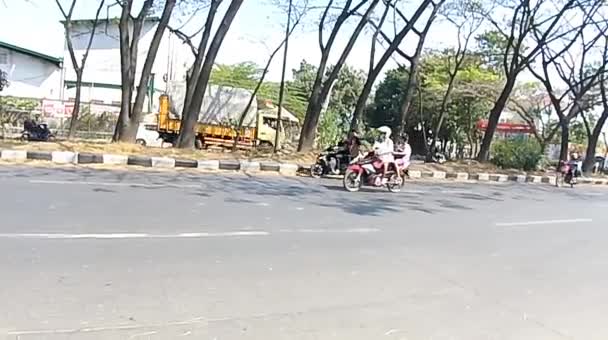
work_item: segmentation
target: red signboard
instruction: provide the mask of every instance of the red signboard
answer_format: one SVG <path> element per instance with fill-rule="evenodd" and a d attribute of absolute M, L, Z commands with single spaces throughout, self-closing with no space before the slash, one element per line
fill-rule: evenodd
<path fill-rule="evenodd" d="M 527 124 L 503 123 L 498 123 L 496 130 L 497 132 L 514 133 L 533 133 L 533 129 Z M 479 120 L 476 127 L 483 131 L 485 131 L 488 125 L 488 120 Z"/>

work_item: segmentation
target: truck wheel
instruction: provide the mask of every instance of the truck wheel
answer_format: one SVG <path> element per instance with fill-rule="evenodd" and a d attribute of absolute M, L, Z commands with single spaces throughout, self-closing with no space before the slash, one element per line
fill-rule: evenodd
<path fill-rule="evenodd" d="M 145 140 L 141 139 L 137 139 L 136 142 L 136 144 L 140 145 L 145 147 L 146 145 L 146 144 Z"/>
<path fill-rule="evenodd" d="M 198 137 L 195 141 L 195 148 L 200 150 L 204 148 L 204 142 L 199 138 Z"/>

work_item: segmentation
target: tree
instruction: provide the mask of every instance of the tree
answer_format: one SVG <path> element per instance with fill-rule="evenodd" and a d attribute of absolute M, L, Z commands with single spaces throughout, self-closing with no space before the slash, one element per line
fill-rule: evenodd
<path fill-rule="evenodd" d="M 374 9 L 381 0 L 361 0 L 354 4 L 352 0 L 346 0 L 345 4 L 340 8 L 339 14 L 334 21 L 329 36 L 325 42 L 323 35 L 329 20 L 330 11 L 335 7 L 334 0 L 329 0 L 324 10 L 318 25 L 319 47 L 321 52 L 321 56 L 308 102 L 306 113 L 302 127 L 298 148 L 300 152 L 309 150 L 313 147 L 317 127 L 322 111 L 323 107 L 342 68 L 356 41 L 366 25 Z M 332 70 L 326 75 L 330 53 L 333 49 L 336 38 L 346 21 L 352 17 L 358 15 L 359 10 L 369 3 L 350 36 L 336 63 L 333 66 Z"/>
<path fill-rule="evenodd" d="M 501 92 L 490 111 L 487 128 L 483 138 L 478 157 L 478 161 L 485 161 L 489 159 L 490 146 L 502 112 L 506 106 L 511 93 L 515 86 L 517 77 L 536 57 L 544 46 L 568 34 L 569 31 L 565 14 L 570 12 L 577 7 L 577 0 L 541 1 L 534 2 L 527 0 L 506 0 L 499 3 L 498 8 L 492 8 L 483 13 L 494 29 L 479 36 L 480 45 L 486 48 L 486 53 L 490 55 L 495 52 L 500 52 L 496 58 L 489 58 L 498 62 L 504 73 L 505 83 Z M 505 11 L 510 12 L 509 19 L 502 23 L 496 21 L 494 13 L 501 13 Z M 536 31 L 538 39 L 532 39 Z"/>
<path fill-rule="evenodd" d="M 532 134 L 539 144 L 543 153 L 546 149 L 548 143 L 552 141 L 560 127 L 558 122 L 553 118 L 553 107 L 542 84 L 537 82 L 523 84 L 515 88 L 509 100 L 508 107 L 519 115 L 532 130 Z"/>
<path fill-rule="evenodd" d="M 144 0 L 141 9 L 135 17 L 131 14 L 134 0 L 123 0 L 118 2 L 122 8 L 119 23 L 120 56 L 121 60 L 121 108 L 116 128 L 113 137 L 113 141 L 135 143 L 137 129 L 142 117 L 143 104 L 146 95 L 152 69 L 163 36 L 177 0 L 165 0 L 162 13 L 151 42 L 142 68 L 134 102 L 133 97 L 135 86 L 139 41 L 143 27 L 151 12 L 154 0 Z"/>
<path fill-rule="evenodd" d="M 530 71 L 544 86 L 554 110 L 558 117 L 561 130 L 560 161 L 568 159 L 569 125 L 571 120 L 592 107 L 594 104 L 587 100 L 592 89 L 598 85 L 602 75 L 606 72 L 608 62 L 605 57 L 608 41 L 605 37 L 608 30 L 608 26 L 601 15 L 596 15 L 603 5 L 601 0 L 596 0 L 589 7 L 581 5 L 579 8 L 583 17 L 580 25 L 570 31 L 559 39 L 540 45 L 539 51 L 541 61 L 540 70 L 531 65 L 527 66 Z M 597 66 L 588 63 L 594 50 L 598 49 L 598 44 L 603 44 L 603 52 L 600 57 L 600 62 Z M 580 56 L 576 59 L 571 52 L 572 48 L 580 44 Z M 535 29 L 533 33 L 537 41 L 543 40 L 542 33 Z M 551 70 L 555 70 L 558 76 L 557 81 L 551 77 Z M 596 145 L 602 126 L 600 126 L 595 139 Z M 599 19 L 603 24 L 595 26 Z M 566 90 L 558 90 L 561 86 Z"/>
<path fill-rule="evenodd" d="M 289 18 L 286 28 L 286 35 L 279 45 L 272 51 L 264 68 L 261 74 L 246 106 L 240 116 L 238 121 L 233 149 L 236 149 L 242 125 L 247 114 L 253 102 L 263 85 L 265 77 L 269 70 L 272 61 L 281 48 L 285 45 L 285 52 L 282 70 L 282 77 L 280 86 L 279 103 L 279 113 L 277 118 L 278 122 L 281 122 L 281 111 L 283 106 L 284 84 L 287 50 L 287 44 L 289 38 L 301 20 L 306 9 L 307 3 L 305 3 L 304 8 L 300 13 L 293 7 L 293 0 L 289 0 L 289 6 L 287 14 Z M 279 142 L 280 131 L 277 129 L 275 137 L 275 153 Z M 291 22 L 292 10 L 296 17 L 292 26 Z M 276 125 L 280 128 L 281 124 L 279 123 Z"/>
<path fill-rule="evenodd" d="M 602 109 L 601 113 L 594 124 L 590 124 L 584 111 L 581 114 L 585 125 L 587 136 L 587 145 L 583 168 L 586 173 L 591 172 L 595 161 L 595 155 L 598 141 L 606 122 L 608 119 L 608 94 L 606 89 L 608 86 L 607 66 L 608 62 L 608 36 L 604 35 L 604 49 L 602 55 L 601 67 L 604 71 L 600 73 L 597 86 L 600 98 L 599 102 L 601 105 Z M 594 106 L 595 102 L 592 102 L 590 106 Z"/>
<path fill-rule="evenodd" d="M 8 80 L 8 74 L 2 70 L 0 70 L 0 92 L 10 85 L 9 81 Z"/>
<path fill-rule="evenodd" d="M 349 126 L 353 110 L 365 81 L 365 73 L 348 65 L 344 65 L 341 69 L 338 77 L 334 83 L 318 124 L 317 144 L 323 146 L 333 144 L 343 137 Z M 310 96 L 316 76 L 317 70 L 315 66 L 303 60 L 298 69 L 293 70 L 293 80 L 287 84 L 287 103 L 286 107 L 298 115 L 305 112 L 308 105 L 306 101 Z M 326 73 L 331 73 L 335 65 L 329 65 Z"/>
<path fill-rule="evenodd" d="M 401 30 L 397 31 L 392 39 L 387 39 L 390 41 L 385 51 L 374 66 L 374 61 L 372 57 L 366 82 L 357 102 L 351 123 L 351 128 L 356 128 L 359 118 L 362 114 L 366 106 L 370 94 L 374 84 L 378 76 L 392 55 L 398 50 L 400 45 L 406 36 L 412 31 L 418 35 L 420 50 L 427 33 L 436 17 L 438 12 L 445 0 L 441 0 L 436 3 L 430 0 L 424 0 L 417 8 L 411 18 L 407 18 L 397 7 L 394 3 L 388 2 L 387 6 L 391 5 L 394 10 L 405 23 Z M 431 6 L 432 10 L 422 32 L 418 32 L 415 25 L 429 6 Z M 382 24 L 378 24 L 376 28 L 382 30 Z"/>
<path fill-rule="evenodd" d="M 433 138 L 435 133 L 431 127 L 437 125 L 442 98 L 450 80 L 445 71 L 449 61 L 439 52 L 430 52 L 423 55 L 418 70 L 417 89 L 404 125 L 401 121 L 401 109 L 405 100 L 405 93 L 409 92 L 409 67 L 403 66 L 387 71 L 385 77 L 377 86 L 373 102 L 366 108 L 365 121 L 370 126 L 388 125 L 395 130 L 400 126 L 406 126 L 405 132 L 409 133 L 412 146 L 416 153 L 426 153 L 428 141 L 427 137 Z M 482 60 L 478 54 L 469 53 L 465 59 L 456 80 L 449 105 L 446 106 L 445 127 L 436 137 L 445 146 L 448 141 L 457 145 L 462 154 L 466 145 L 472 150 L 476 144 L 479 132 L 476 126 L 479 119 L 484 116 L 493 103 L 501 78 L 491 69 L 484 68 Z"/>
<path fill-rule="evenodd" d="M 73 138 L 75 133 L 80 111 L 81 93 L 83 74 L 86 63 L 92 43 L 98 24 L 100 13 L 106 0 L 101 0 L 96 11 L 95 16 L 92 23 L 92 27 L 89 33 L 88 41 L 85 47 L 79 64 L 76 55 L 72 39 L 74 34 L 73 29 L 72 16 L 77 0 L 72 0 L 68 10 L 66 11 L 59 0 L 55 0 L 58 7 L 61 12 L 64 19 L 63 22 L 66 44 L 74 71 L 76 76 L 76 81 L 74 105 L 71 117 L 68 135 L 68 139 Z"/>
<path fill-rule="evenodd" d="M 432 140 L 429 146 L 426 158 L 428 162 L 432 159 L 436 142 L 439 135 L 445 118 L 447 114 L 447 107 L 453 90 L 456 84 L 457 76 L 467 56 L 471 39 L 483 22 L 483 16 L 479 15 L 478 6 L 477 2 L 466 0 L 458 0 L 448 4 L 446 12 L 444 15 L 449 22 L 453 24 L 457 31 L 457 44 L 455 49 L 447 49 L 443 51 L 448 61 L 447 66 L 448 84 L 443 95 L 441 100 L 440 115 L 435 128 Z"/>
<path fill-rule="evenodd" d="M 221 0 L 211 0 L 211 2 L 205 23 L 203 27 L 202 36 L 197 51 L 195 60 L 190 70 L 190 74 L 187 78 L 186 93 L 183 109 L 179 136 L 177 142 L 177 147 L 182 148 L 192 148 L 195 143 L 196 135 L 195 130 L 206 89 L 209 82 L 210 76 L 215 60 L 226 35 L 244 0 L 231 0 L 229 5 L 207 49 L 207 46 L 211 37 L 214 20 Z"/>

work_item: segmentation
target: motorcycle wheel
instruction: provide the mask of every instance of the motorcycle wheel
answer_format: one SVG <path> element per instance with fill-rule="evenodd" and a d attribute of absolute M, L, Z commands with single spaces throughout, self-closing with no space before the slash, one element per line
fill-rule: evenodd
<path fill-rule="evenodd" d="M 29 135 L 27 134 L 22 134 L 20 138 L 21 143 L 22 142 L 26 142 L 29 141 Z"/>
<path fill-rule="evenodd" d="M 349 170 L 346 170 L 343 180 L 343 185 L 345 189 L 346 190 L 350 192 L 356 192 L 360 190 L 361 186 L 361 178 L 357 179 L 358 175 L 357 173 Z"/>
<path fill-rule="evenodd" d="M 47 142 L 54 142 L 56 141 L 56 137 L 53 135 L 49 135 L 47 138 Z"/>
<path fill-rule="evenodd" d="M 396 174 L 392 174 L 389 179 L 388 184 L 387 182 L 387 187 L 390 192 L 400 192 L 404 184 L 403 178 L 399 176 Z"/>
<path fill-rule="evenodd" d="M 312 164 L 310 170 L 311 177 L 316 178 L 320 178 L 323 174 L 323 166 L 319 164 Z"/>

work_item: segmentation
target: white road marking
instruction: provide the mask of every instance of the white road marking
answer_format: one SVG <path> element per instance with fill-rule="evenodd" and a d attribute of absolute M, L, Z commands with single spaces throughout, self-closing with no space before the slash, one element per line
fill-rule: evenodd
<path fill-rule="evenodd" d="M 163 187 L 182 188 L 201 188 L 201 185 L 186 185 L 168 184 L 152 184 L 129 182 L 106 182 L 84 181 L 72 181 L 50 180 L 30 180 L 29 182 L 33 184 L 48 184 L 63 185 L 67 184 L 76 185 L 99 186 L 129 187 L 159 188 Z"/>
<path fill-rule="evenodd" d="M 495 223 L 496 226 L 522 226 L 533 225 L 556 224 L 579 223 L 585 223 L 592 222 L 592 219 L 586 218 L 579 218 L 575 219 L 571 219 L 553 220 L 529 221 L 517 222 L 513 222 Z"/>
<path fill-rule="evenodd" d="M 445 189 L 440 191 L 441 193 L 450 194 L 470 194 L 473 192 L 470 190 L 465 190 L 459 189 L 461 190 L 455 189 Z"/>
<path fill-rule="evenodd" d="M 425 193 L 425 191 L 421 190 L 401 190 L 401 193 L 405 193 L 420 194 Z"/>
<path fill-rule="evenodd" d="M 285 233 L 368 233 L 379 232 L 382 230 L 375 228 L 363 228 L 341 229 L 314 229 L 305 228 L 301 229 L 282 229 L 278 231 Z"/>
<path fill-rule="evenodd" d="M 165 238 L 200 238 L 223 237 L 259 236 L 267 236 L 271 233 L 263 231 L 236 231 L 234 232 L 221 232 L 213 233 L 209 232 L 191 233 L 167 234 L 130 233 L 118 233 L 96 234 L 79 234 L 57 233 L 14 233 L 16 234 L 4 233 L 0 234 L 0 238 L 25 239 L 142 239 Z"/>

